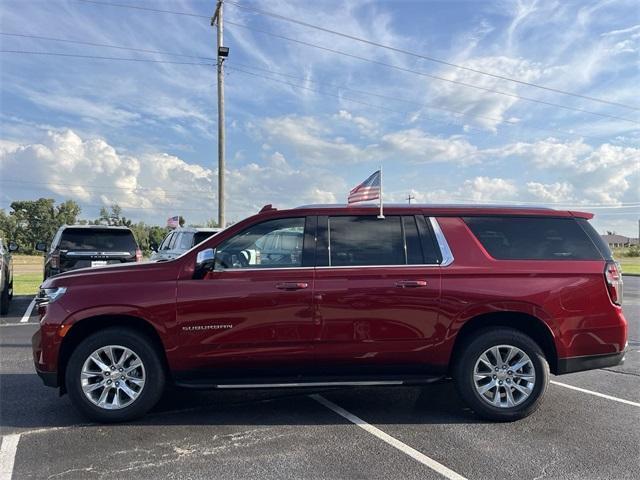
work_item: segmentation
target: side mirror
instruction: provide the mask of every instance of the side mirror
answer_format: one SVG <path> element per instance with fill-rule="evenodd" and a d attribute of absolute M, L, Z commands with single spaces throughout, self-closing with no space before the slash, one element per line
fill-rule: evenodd
<path fill-rule="evenodd" d="M 207 248 L 198 252 L 197 255 L 195 269 L 197 275 L 201 278 L 207 272 L 215 270 L 216 250 L 211 248 Z"/>
<path fill-rule="evenodd" d="M 18 250 L 19 249 L 18 245 L 14 242 L 10 242 L 8 246 L 8 248 L 10 252 L 14 252 Z"/>
<path fill-rule="evenodd" d="M 38 251 L 45 252 L 47 251 L 47 244 L 44 242 L 40 242 L 36 243 L 35 249 Z"/>
<path fill-rule="evenodd" d="M 149 246 L 152 251 L 157 252 L 159 247 L 159 245 L 155 242 L 150 242 Z"/>

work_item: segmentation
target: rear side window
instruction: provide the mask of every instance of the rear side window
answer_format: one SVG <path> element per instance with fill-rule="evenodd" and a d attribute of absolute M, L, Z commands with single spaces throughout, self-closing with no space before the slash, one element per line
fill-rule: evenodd
<path fill-rule="evenodd" d="M 121 252 L 135 252 L 137 245 L 132 232 L 128 230 L 94 229 L 88 229 L 68 228 L 63 231 L 60 242 L 60 250 L 69 250 Z"/>
<path fill-rule="evenodd" d="M 196 232 L 194 235 L 193 246 L 194 246 L 204 241 L 213 235 L 214 235 L 214 232 Z"/>
<path fill-rule="evenodd" d="M 193 245 L 193 240 L 194 234 L 189 232 L 183 232 L 180 238 L 180 244 L 176 247 L 182 250 L 189 250 Z"/>
<path fill-rule="evenodd" d="M 526 260 L 601 260 L 602 256 L 591 239 L 574 218 L 524 217 L 467 217 L 463 219 L 476 237 L 491 256 L 496 259 L 513 260 L 519 259 Z"/>
<path fill-rule="evenodd" d="M 604 259 L 609 260 L 613 259 L 612 253 L 608 245 L 589 222 L 587 219 L 581 218 L 576 219 L 576 220 L 593 242 L 601 254 Z"/>
<path fill-rule="evenodd" d="M 384 219 L 379 219 L 373 216 L 338 216 L 329 218 L 329 227 L 328 238 L 329 242 L 330 266 L 360 266 L 420 264 L 424 263 L 422 250 L 414 217 L 388 216 Z"/>

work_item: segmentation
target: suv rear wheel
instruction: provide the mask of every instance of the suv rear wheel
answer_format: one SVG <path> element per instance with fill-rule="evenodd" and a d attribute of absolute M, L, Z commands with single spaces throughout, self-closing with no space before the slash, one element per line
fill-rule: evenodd
<path fill-rule="evenodd" d="M 97 332 L 80 342 L 71 355 L 66 370 L 66 387 L 72 401 L 76 407 L 90 419 L 102 422 L 117 422 L 130 420 L 142 416 L 155 405 L 163 393 L 165 381 L 164 369 L 160 358 L 152 343 L 143 335 L 131 330 L 109 329 Z"/>
<path fill-rule="evenodd" d="M 540 347 L 528 336 L 517 330 L 501 327 L 479 331 L 463 348 L 454 368 L 454 375 L 459 393 L 470 407 L 477 413 L 484 418 L 496 421 L 514 421 L 532 414 L 540 405 L 549 381 L 549 366 Z"/>

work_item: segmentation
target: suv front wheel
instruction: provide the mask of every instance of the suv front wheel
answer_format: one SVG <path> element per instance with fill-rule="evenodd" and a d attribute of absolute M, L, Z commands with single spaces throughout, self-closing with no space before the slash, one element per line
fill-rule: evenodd
<path fill-rule="evenodd" d="M 496 421 L 514 421 L 530 415 L 539 407 L 549 382 L 549 366 L 540 347 L 529 337 L 521 332 L 510 328 L 497 327 L 493 329 L 487 329 L 477 332 L 474 339 L 464 345 L 454 367 L 454 375 L 459 393 L 469 406 L 483 418 Z"/>
<path fill-rule="evenodd" d="M 164 391 L 165 377 L 163 365 L 157 351 L 147 337 L 132 330 L 111 328 L 97 332 L 80 342 L 71 355 L 66 370 L 66 386 L 73 404 L 91 419 L 100 422 L 117 422 L 130 420 L 142 416 L 156 404 Z"/>

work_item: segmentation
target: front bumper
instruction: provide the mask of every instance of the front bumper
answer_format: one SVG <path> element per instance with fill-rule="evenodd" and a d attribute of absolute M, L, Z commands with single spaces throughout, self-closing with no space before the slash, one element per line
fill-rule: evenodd
<path fill-rule="evenodd" d="M 626 349 L 620 352 L 612 354 L 595 355 L 572 357 L 562 358 L 558 359 L 558 366 L 556 374 L 559 375 L 589 370 L 616 366 L 624 363 L 624 358 L 626 353 Z"/>
<path fill-rule="evenodd" d="M 47 372 L 40 370 L 36 367 L 36 371 L 37 375 L 41 378 L 45 386 L 56 388 L 59 386 L 58 377 L 57 372 Z"/>
<path fill-rule="evenodd" d="M 43 381 L 46 386 L 55 387 L 59 387 L 58 377 L 58 373 L 56 369 L 57 363 L 51 360 L 57 358 L 58 348 L 58 344 L 55 340 L 55 329 L 47 328 L 42 326 L 34 333 L 32 340 L 32 349 L 34 365 L 35 370 L 38 375 Z M 49 352 L 52 350 L 54 351 L 54 356 Z"/>

